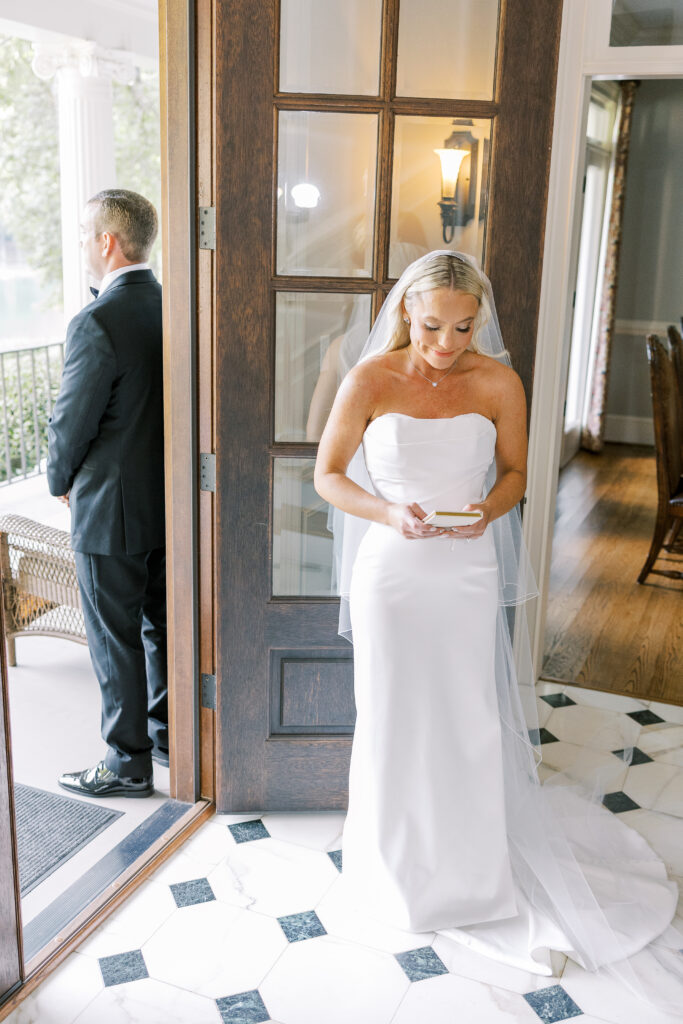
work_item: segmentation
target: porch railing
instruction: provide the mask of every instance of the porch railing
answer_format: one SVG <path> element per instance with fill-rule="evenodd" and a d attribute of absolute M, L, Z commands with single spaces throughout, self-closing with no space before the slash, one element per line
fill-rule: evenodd
<path fill-rule="evenodd" d="M 64 358 L 64 342 L 0 352 L 0 428 L 2 432 L 0 439 L 0 486 L 43 472 L 47 453 L 47 425 L 59 387 Z"/>

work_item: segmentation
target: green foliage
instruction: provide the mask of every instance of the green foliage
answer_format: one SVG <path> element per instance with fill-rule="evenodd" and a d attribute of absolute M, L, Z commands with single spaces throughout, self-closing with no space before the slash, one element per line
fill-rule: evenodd
<path fill-rule="evenodd" d="M 31 67 L 33 52 L 30 42 L 0 34 L 0 223 L 14 239 L 29 265 L 39 273 L 45 308 L 60 307 L 62 302 L 61 204 L 60 194 L 58 115 L 56 96 L 56 79 L 46 82 L 37 77 Z M 115 149 L 117 185 L 142 193 L 149 198 L 160 212 L 161 179 L 160 166 L 159 81 L 157 71 L 139 70 L 132 86 L 113 84 Z M 160 244 L 156 242 L 152 256 L 152 266 L 160 274 Z"/>
<path fill-rule="evenodd" d="M 138 68 L 136 79 L 130 86 L 113 83 L 116 174 L 118 187 L 133 190 L 143 195 L 153 203 L 160 217 L 161 211 L 161 160 L 159 80 L 158 72 Z M 160 237 L 158 236 L 149 259 L 156 276 L 160 278 Z"/>
<path fill-rule="evenodd" d="M 47 430 L 48 418 L 57 396 L 62 368 L 62 345 L 53 345 L 46 348 L 28 349 L 15 353 L 6 353 L 2 358 L 2 366 L 0 370 L 4 384 L 3 405 L 7 415 L 7 429 L 3 417 L 0 421 L 0 482 L 7 481 L 7 455 L 8 449 L 13 476 L 23 473 L 24 459 L 27 472 L 35 471 L 47 454 Z M 22 434 L 24 443 L 24 451 L 22 459 Z M 36 442 L 36 423 L 38 435 L 38 446 Z"/>
<path fill-rule="evenodd" d="M 30 265 L 39 272 L 45 308 L 60 306 L 62 301 L 62 272 L 58 129 L 54 82 L 46 82 L 37 78 L 31 67 L 32 51 L 30 42 L 10 37 L 0 36 L 0 192 L 0 222 L 13 237 Z"/>

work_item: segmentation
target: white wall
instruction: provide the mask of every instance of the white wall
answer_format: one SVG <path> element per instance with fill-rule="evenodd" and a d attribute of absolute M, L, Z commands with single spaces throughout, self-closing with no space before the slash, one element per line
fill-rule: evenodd
<path fill-rule="evenodd" d="M 607 438 L 627 440 L 618 432 L 627 426 L 626 419 L 651 421 L 652 410 L 649 389 L 649 372 L 645 348 L 645 335 L 651 331 L 664 333 L 667 323 L 678 324 L 683 308 L 683 181 L 681 170 L 683 166 L 683 80 L 643 80 L 636 93 L 628 168 L 616 310 L 617 320 L 613 345 L 607 406 Z"/>

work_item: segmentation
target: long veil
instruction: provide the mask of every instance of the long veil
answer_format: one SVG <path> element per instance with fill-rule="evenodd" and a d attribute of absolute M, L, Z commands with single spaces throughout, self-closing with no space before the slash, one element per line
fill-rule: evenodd
<path fill-rule="evenodd" d="M 620 773 L 633 759 L 633 741 L 624 724 L 621 736 L 617 721 L 589 726 L 575 749 L 580 756 L 541 782 L 542 740 L 525 607 L 538 593 L 523 536 L 518 506 L 489 525 L 494 534 L 498 565 L 498 608 L 495 643 L 496 689 L 501 726 L 507 829 L 510 857 L 518 895 L 518 916 L 505 921 L 444 930 L 442 934 L 495 959 L 497 946 L 520 947 L 519 966 L 539 974 L 552 975 L 550 949 L 560 949 L 588 971 L 608 975 L 654 1010 L 683 1017 L 683 932 L 672 924 L 678 896 L 676 882 L 668 879 L 665 865 L 644 839 L 602 804 L 606 794 L 620 789 Z M 343 373 L 361 360 L 382 353 L 388 345 L 392 318 L 416 269 L 443 252 L 469 263 L 479 273 L 484 291 L 472 338 L 478 351 L 511 365 L 502 339 L 490 283 L 473 256 L 442 250 L 425 255 L 408 267 L 389 294 L 365 343 L 358 352 L 345 351 Z M 349 593 L 353 562 L 369 522 L 333 509 L 329 520 L 334 536 L 334 579 L 340 599 L 339 633 L 352 642 Z M 374 492 L 361 444 L 347 470 L 347 475 L 367 491 Z M 494 486 L 496 470 L 493 462 L 486 478 L 484 494 Z M 592 750 L 597 753 L 591 764 L 583 763 Z"/>

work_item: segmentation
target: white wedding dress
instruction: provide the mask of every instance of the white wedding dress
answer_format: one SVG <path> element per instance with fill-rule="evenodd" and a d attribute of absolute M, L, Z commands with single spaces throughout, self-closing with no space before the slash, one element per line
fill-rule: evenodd
<path fill-rule="evenodd" d="M 500 624 L 495 546 L 490 529 L 473 541 L 447 537 L 408 541 L 388 526 L 372 523 L 362 539 L 353 568 L 350 597 L 354 647 L 357 719 L 351 757 L 348 810 L 342 841 L 342 882 L 346 895 L 364 913 L 389 925 L 416 932 L 436 931 L 500 961 L 539 974 L 551 975 L 550 949 L 564 951 L 589 970 L 630 957 L 665 932 L 675 913 L 678 892 L 660 859 L 641 836 L 595 800 L 586 799 L 578 786 L 540 786 L 535 763 L 498 711 L 495 640 Z M 363 439 L 365 460 L 374 491 L 392 502 L 417 502 L 425 509 L 457 509 L 481 499 L 485 476 L 494 456 L 496 429 L 490 420 L 476 412 L 443 419 L 422 419 L 390 412 L 370 422 Z M 624 980 L 633 980 L 626 964 Z"/>

